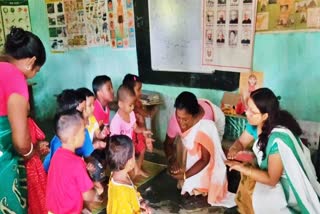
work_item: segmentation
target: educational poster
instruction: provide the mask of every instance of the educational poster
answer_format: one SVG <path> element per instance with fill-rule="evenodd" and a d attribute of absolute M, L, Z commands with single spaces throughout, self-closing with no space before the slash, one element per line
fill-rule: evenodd
<path fill-rule="evenodd" d="M 244 72 L 240 73 L 239 87 L 239 91 L 242 96 L 242 97 L 245 101 L 247 97 L 248 98 L 251 92 L 263 86 L 263 82 L 264 78 L 263 72 L 256 72 L 253 71 L 249 72 Z"/>
<path fill-rule="evenodd" d="M 320 27 L 320 0 L 258 0 L 257 10 L 257 14 L 256 31 L 282 31 L 286 30 L 319 29 Z"/>
<path fill-rule="evenodd" d="M 5 39 L 4 29 L 3 26 L 3 22 L 1 18 L 0 19 L 0 49 L 1 51 L 4 47 Z"/>
<path fill-rule="evenodd" d="M 109 19 L 110 30 L 111 46 L 114 48 L 126 48 L 135 46 L 135 40 L 134 19 L 133 4 L 133 0 L 108 0 L 108 9 L 110 21 Z"/>
<path fill-rule="evenodd" d="M 67 34 L 68 36 L 68 44 L 69 48 L 73 48 L 86 47 L 88 44 L 86 32 L 85 11 L 84 4 L 83 0 L 64 0 L 65 13 Z"/>
<path fill-rule="evenodd" d="M 50 47 L 52 52 L 64 52 L 68 49 L 67 40 L 66 25 L 64 11 L 64 4 L 62 0 L 46 0 L 46 4 L 48 17 L 49 31 L 49 37 Z"/>
<path fill-rule="evenodd" d="M 224 0 L 203 0 L 202 3 L 202 50 L 202 66 L 205 68 L 212 68 L 212 70 L 222 70 L 238 72 L 251 71 L 253 45 L 256 7 L 256 0 L 232 0 L 228 1 Z"/>
<path fill-rule="evenodd" d="M 89 0 L 85 0 L 84 3 L 86 16 L 85 17 L 86 26 L 86 30 L 88 45 L 89 47 L 103 45 L 109 45 L 109 32 L 108 27 L 107 6 L 107 2 L 104 0 L 94 0 L 96 1 Z"/>
<path fill-rule="evenodd" d="M 29 11 L 28 0 L 0 0 L 0 8 L 1 12 L 0 23 L 1 23 L 0 30 L 0 49 L 2 49 L 4 45 L 5 40 L 5 36 L 9 33 L 12 26 L 20 27 L 24 29 L 24 30 L 31 31 L 31 27 Z"/>

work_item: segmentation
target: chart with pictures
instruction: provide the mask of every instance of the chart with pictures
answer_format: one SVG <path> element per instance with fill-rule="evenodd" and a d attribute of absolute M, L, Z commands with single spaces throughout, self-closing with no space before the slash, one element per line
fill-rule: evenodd
<path fill-rule="evenodd" d="M 256 31 L 274 31 L 297 30 L 320 29 L 320 0 L 258 0 L 257 11 Z"/>
<path fill-rule="evenodd" d="M 68 46 L 67 44 L 67 40 L 66 25 L 64 11 L 64 5 L 62 0 L 47 0 L 46 3 L 48 16 L 49 32 L 49 38 L 51 50 L 53 52 L 62 52 L 66 51 Z"/>
<path fill-rule="evenodd" d="M 5 36 L 9 33 L 12 26 L 19 27 L 23 28 L 24 30 L 31 31 L 31 25 L 29 11 L 28 1 L 26 0 L 17 0 L 13 1 L 4 0 L 0 0 L 0 9 L 1 13 L 0 20 L 0 49 L 3 49 L 5 40 Z"/>
<path fill-rule="evenodd" d="M 115 48 L 120 48 L 135 47 L 135 41 L 134 19 L 133 6 L 133 2 L 130 0 L 74 0 L 46 0 L 49 25 L 49 31 L 51 46 L 51 50 L 54 52 L 62 52 L 74 48 L 101 46 L 108 46 L 110 45 Z"/>
<path fill-rule="evenodd" d="M 111 46 L 115 48 L 120 48 L 135 47 L 135 36 L 134 19 L 133 4 L 133 0 L 108 0 L 109 23 L 110 28 Z"/>
<path fill-rule="evenodd" d="M 202 66 L 206 68 L 212 68 L 212 70 L 222 70 L 238 72 L 250 71 L 252 66 L 253 40 L 254 38 L 255 28 L 256 0 L 232 0 L 228 1 L 224 0 L 202 0 Z"/>

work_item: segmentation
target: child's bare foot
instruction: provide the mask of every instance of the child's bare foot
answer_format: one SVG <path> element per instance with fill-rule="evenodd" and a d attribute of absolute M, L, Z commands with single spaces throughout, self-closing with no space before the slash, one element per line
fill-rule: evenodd
<path fill-rule="evenodd" d="M 145 177 L 145 178 L 149 176 L 149 174 L 142 169 L 141 169 L 137 167 L 135 169 L 135 176 L 140 176 Z"/>

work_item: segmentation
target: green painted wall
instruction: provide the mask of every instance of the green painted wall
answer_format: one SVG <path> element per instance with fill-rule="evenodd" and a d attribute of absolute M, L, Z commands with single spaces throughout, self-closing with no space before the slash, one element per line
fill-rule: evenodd
<path fill-rule="evenodd" d="M 254 70 L 259 71 L 263 71 L 265 78 L 264 85 L 273 89 L 276 94 L 282 96 L 281 103 L 282 107 L 293 113 L 297 119 L 320 122 L 320 73 L 319 69 L 320 65 L 320 33 L 316 32 L 312 32 L 306 33 L 301 32 L 297 33 L 263 34 L 256 35 L 253 65 Z M 91 88 L 91 82 L 95 75 L 106 74 L 111 77 L 115 88 L 119 86 L 123 76 L 127 73 L 138 73 L 136 54 L 136 49 L 120 50 L 115 50 L 108 47 L 102 48 L 94 48 L 75 50 L 70 51 L 63 54 L 53 54 L 49 53 L 48 41 L 47 19 L 44 1 L 33 0 L 29 0 L 33 32 L 40 36 L 48 51 L 48 60 L 42 70 L 33 81 L 38 83 L 34 88 L 36 108 L 38 119 L 44 119 L 53 116 L 55 105 L 54 94 L 59 93 L 63 89 L 84 86 Z M 199 97 L 208 98 L 218 105 L 223 95 L 223 91 L 178 87 L 151 85 L 144 84 L 143 88 L 160 92 L 163 96 L 165 103 L 160 109 L 160 113 L 157 117 L 155 127 L 157 130 L 157 137 L 163 138 L 165 133 L 167 118 L 173 110 L 172 108 L 175 97 L 181 92 L 185 90 L 189 90 L 195 93 Z"/>

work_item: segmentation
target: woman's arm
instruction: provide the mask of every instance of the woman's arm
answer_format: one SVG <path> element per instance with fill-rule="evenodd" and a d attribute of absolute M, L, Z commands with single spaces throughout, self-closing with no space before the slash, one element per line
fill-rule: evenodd
<path fill-rule="evenodd" d="M 22 156 L 28 154 L 31 150 L 31 138 L 29 132 L 27 118 L 28 116 L 29 104 L 25 97 L 21 95 L 15 93 L 11 95 L 10 95 L 8 99 L 7 107 L 8 111 L 8 117 L 12 131 L 12 138 L 14 147 L 17 152 Z M 26 158 L 30 157 L 34 154 L 32 151 Z"/>
<path fill-rule="evenodd" d="M 198 173 L 207 166 L 210 160 L 210 154 L 206 148 L 200 144 L 199 144 L 201 148 L 201 157 L 189 170 L 185 171 L 185 178 L 191 177 L 192 176 Z"/>
<path fill-rule="evenodd" d="M 194 175 L 198 173 L 205 168 L 208 164 L 210 160 L 210 153 L 206 150 L 207 149 L 200 144 L 199 144 L 201 148 L 201 157 L 189 170 L 185 171 L 182 170 L 175 174 L 172 174 L 172 175 L 175 179 L 180 180 L 185 179 Z"/>
<path fill-rule="evenodd" d="M 226 161 L 226 165 L 230 166 L 230 170 L 236 170 L 243 173 L 244 175 L 248 176 L 257 181 L 264 184 L 272 186 L 275 186 L 279 181 L 283 172 L 283 166 L 279 152 L 268 156 L 268 171 L 265 171 L 258 168 L 254 168 L 246 166 L 245 166 L 241 163 L 234 161 Z"/>
<path fill-rule="evenodd" d="M 235 156 L 238 152 L 243 150 L 248 147 L 251 142 L 253 142 L 254 138 L 253 136 L 249 134 L 246 130 L 244 130 L 240 137 L 237 139 L 229 149 L 227 156 L 228 159 L 234 159 Z"/>

